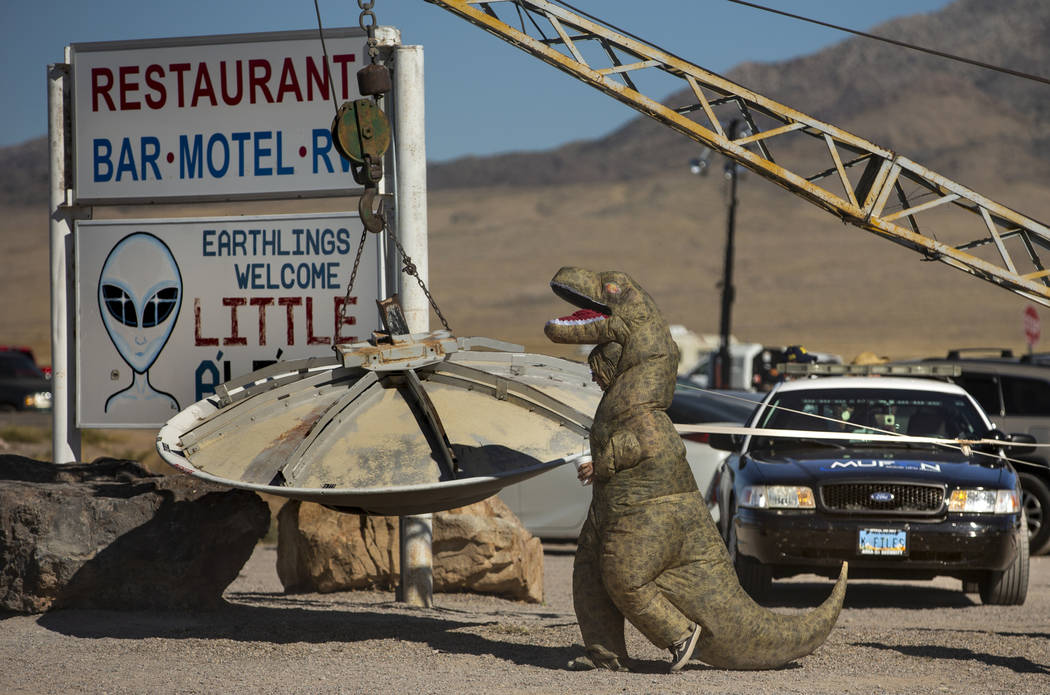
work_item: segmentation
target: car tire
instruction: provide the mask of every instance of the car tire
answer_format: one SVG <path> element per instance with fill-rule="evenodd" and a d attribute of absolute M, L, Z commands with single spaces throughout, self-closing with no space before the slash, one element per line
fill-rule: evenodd
<path fill-rule="evenodd" d="M 1050 489 L 1045 482 L 1033 474 L 1025 472 L 1019 472 L 1019 476 L 1022 490 L 1022 505 L 1028 518 L 1028 522 L 1030 554 L 1034 556 L 1044 554 L 1050 549 L 1050 494 Z"/>
<path fill-rule="evenodd" d="M 766 599 L 771 591 L 772 581 L 772 571 L 769 566 L 753 558 L 740 554 L 738 550 L 736 530 L 734 520 L 730 520 L 728 548 L 740 585 L 751 597 L 755 601 L 760 603 Z"/>
<path fill-rule="evenodd" d="M 1029 581 L 1029 547 L 1026 515 L 1022 508 L 1021 527 L 1022 532 L 1018 533 L 1018 550 L 1013 561 L 1007 569 L 1002 571 L 990 571 L 979 582 L 979 591 L 982 602 L 987 605 L 1023 605 L 1026 599 Z"/>

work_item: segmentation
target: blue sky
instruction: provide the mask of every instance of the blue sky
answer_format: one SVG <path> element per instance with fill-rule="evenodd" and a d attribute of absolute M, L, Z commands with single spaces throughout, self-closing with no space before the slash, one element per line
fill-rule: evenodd
<path fill-rule="evenodd" d="M 399 27 L 404 44 L 423 44 L 425 55 L 428 158 L 434 161 L 508 151 L 549 149 L 565 142 L 604 135 L 635 115 L 633 111 L 424 0 L 374 0 L 378 23 Z M 0 88 L 6 96 L 0 119 L 0 147 L 47 134 L 46 64 L 63 61 L 65 46 L 71 43 L 287 30 L 317 29 L 313 0 L 182 0 L 164 3 L 123 0 L 3 0 L 0 4 Z M 773 61 L 810 53 L 849 38 L 847 34 L 721 0 L 573 0 L 575 6 L 715 72 L 724 72 L 743 61 Z M 829 4 L 826 0 L 760 0 L 758 4 L 864 31 L 894 17 L 933 11 L 950 4 L 948 0 L 846 0 Z M 325 27 L 357 27 L 359 8 L 353 0 L 319 0 Z M 965 54 L 965 46 L 935 46 L 942 51 Z"/>

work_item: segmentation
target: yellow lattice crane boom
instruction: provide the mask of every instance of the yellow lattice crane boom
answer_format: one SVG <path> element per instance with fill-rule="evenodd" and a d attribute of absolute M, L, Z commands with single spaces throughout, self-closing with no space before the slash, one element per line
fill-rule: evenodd
<path fill-rule="evenodd" d="M 728 156 L 740 164 L 852 224 L 946 264 L 1006 288 L 1036 302 L 1050 306 L 1050 274 L 1039 255 L 1050 250 L 1050 228 L 890 150 L 768 98 L 590 17 L 548 0 L 426 0 L 457 15 L 669 127 Z M 645 94 L 640 84 L 645 75 L 654 71 L 680 82 L 696 102 L 675 109 Z M 731 138 L 729 124 L 735 118 L 746 124 L 742 136 Z M 776 146 L 779 162 L 771 154 Z"/>

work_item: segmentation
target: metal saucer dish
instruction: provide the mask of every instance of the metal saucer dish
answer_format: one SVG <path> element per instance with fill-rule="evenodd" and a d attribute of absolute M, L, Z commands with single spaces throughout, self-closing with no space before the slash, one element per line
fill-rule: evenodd
<path fill-rule="evenodd" d="M 588 453 L 588 432 L 601 394 L 585 365 L 545 355 L 524 353 L 522 347 L 486 338 L 456 338 L 446 331 L 407 335 L 377 334 L 371 341 L 338 346 L 333 358 L 280 362 L 219 386 L 214 395 L 196 402 L 169 420 L 157 434 L 157 448 L 164 461 L 182 472 L 223 485 L 317 503 L 341 510 L 386 515 L 409 515 L 450 509 L 485 499 L 507 486 L 544 472 Z"/>

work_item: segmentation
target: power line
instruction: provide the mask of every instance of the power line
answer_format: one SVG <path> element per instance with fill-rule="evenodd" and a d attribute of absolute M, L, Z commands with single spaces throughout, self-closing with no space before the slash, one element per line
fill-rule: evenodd
<path fill-rule="evenodd" d="M 742 0 L 727 0 L 730 2 L 777 14 L 864 37 L 915 50 L 956 61 L 1034 81 L 1050 85 L 1050 79 L 1035 75 L 1018 71 L 919 46 L 867 33 L 782 11 Z"/>

